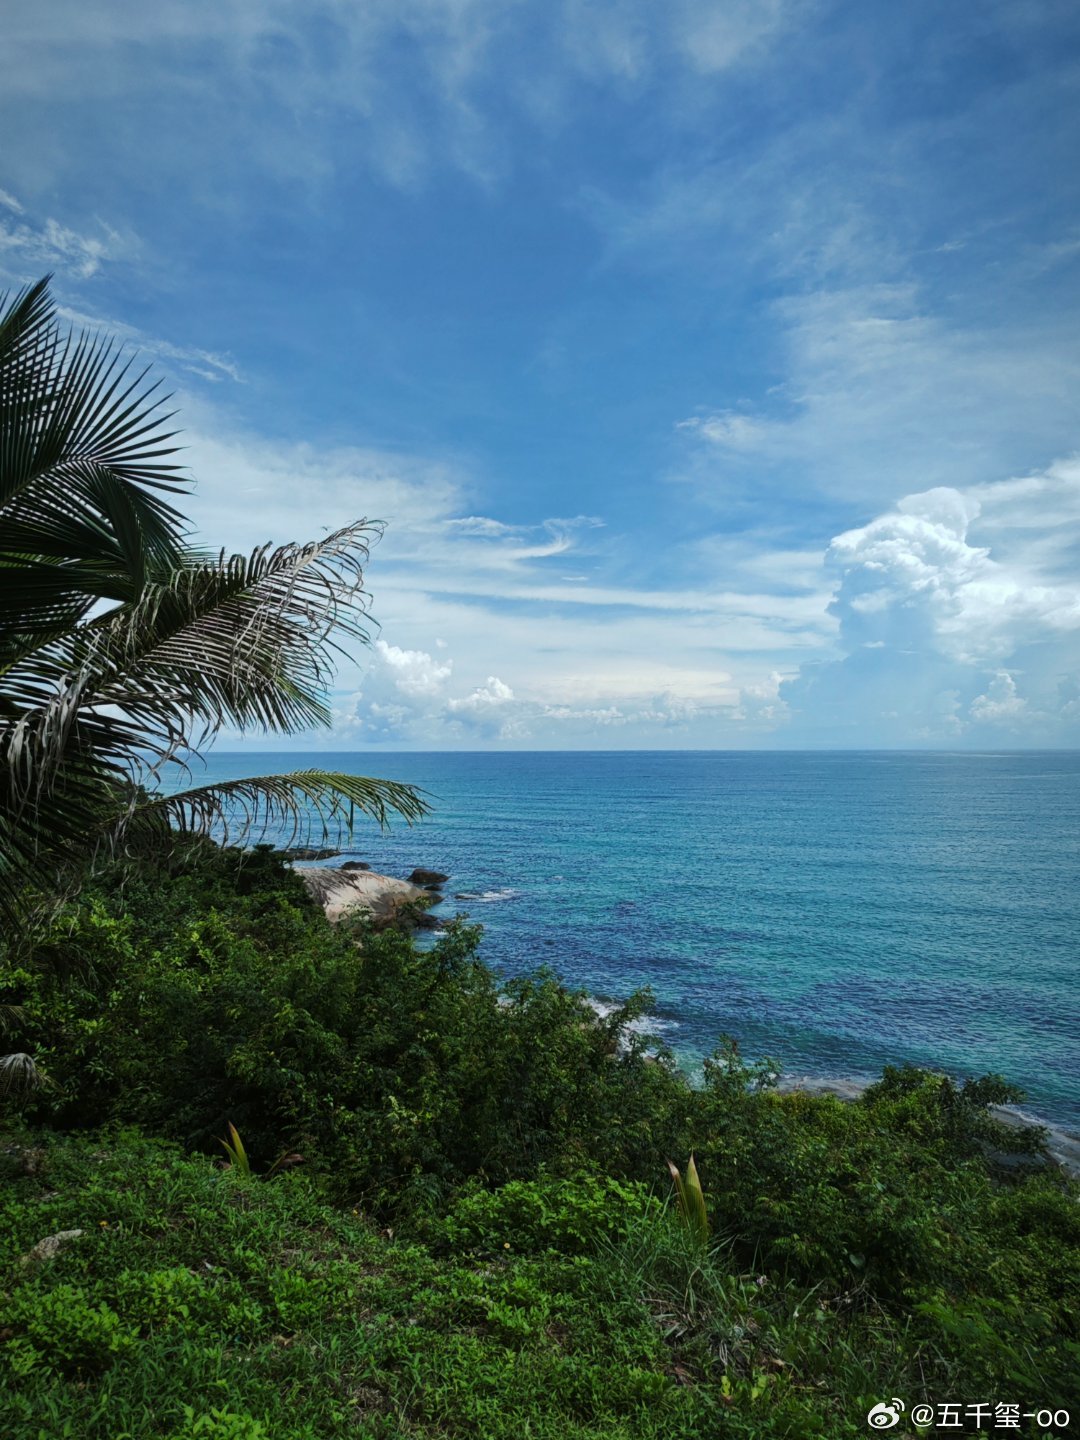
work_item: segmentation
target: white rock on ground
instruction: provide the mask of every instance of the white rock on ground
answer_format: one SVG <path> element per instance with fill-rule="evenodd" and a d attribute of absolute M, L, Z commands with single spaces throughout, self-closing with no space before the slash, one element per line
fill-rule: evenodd
<path fill-rule="evenodd" d="M 53 1259 L 64 1245 L 81 1237 L 85 1233 L 81 1228 L 59 1232 L 44 1238 L 35 1244 L 30 1251 L 21 1257 L 19 1263 L 24 1267 L 44 1262 Z"/>

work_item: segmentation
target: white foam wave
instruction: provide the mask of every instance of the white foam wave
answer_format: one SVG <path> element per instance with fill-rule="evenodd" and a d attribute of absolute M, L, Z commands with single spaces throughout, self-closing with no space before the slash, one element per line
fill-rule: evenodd
<path fill-rule="evenodd" d="M 629 1023 L 626 1028 L 631 1031 L 639 1034 L 658 1035 L 679 1029 L 678 1021 L 651 1016 L 644 1016 Z M 610 1017 L 619 1007 L 616 1003 L 598 999 L 594 997 L 588 997 L 588 1004 L 602 1020 Z"/>
<path fill-rule="evenodd" d="M 504 887 L 499 889 L 476 892 L 456 892 L 454 899 L 476 903 L 490 904 L 513 899 L 519 897 L 523 892 L 512 887 Z"/>

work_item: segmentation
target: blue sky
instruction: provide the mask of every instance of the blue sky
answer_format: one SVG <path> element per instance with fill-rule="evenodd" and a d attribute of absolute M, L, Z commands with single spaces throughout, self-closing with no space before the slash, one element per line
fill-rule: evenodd
<path fill-rule="evenodd" d="M 69 319 L 112 329 L 153 357 L 178 393 L 195 487 L 188 509 L 204 537 L 233 548 L 303 537 L 366 515 L 388 524 L 369 566 L 376 643 L 339 673 L 334 732 L 303 743 L 331 749 L 1078 745 L 1080 735 L 1080 11 L 1071 0 L 961 0 L 891 6 L 804 0 L 278 0 L 52 1 L 4 15 L 0 53 L 0 281 L 11 286 L 50 270 Z"/>

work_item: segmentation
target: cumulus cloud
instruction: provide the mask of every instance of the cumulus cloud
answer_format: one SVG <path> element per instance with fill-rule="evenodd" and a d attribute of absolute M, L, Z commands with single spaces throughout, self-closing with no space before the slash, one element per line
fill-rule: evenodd
<path fill-rule="evenodd" d="M 1005 559 L 996 559 L 989 546 L 974 544 L 969 533 L 980 515 L 983 503 L 974 495 L 943 486 L 901 499 L 895 511 L 833 539 L 826 558 L 841 578 L 832 608 L 842 621 L 846 641 L 929 645 L 949 658 L 965 663 L 988 662 L 1006 657 L 1031 634 L 1067 633 L 1080 629 L 1080 587 L 1075 583 L 1043 584 Z"/>
<path fill-rule="evenodd" d="M 361 686 L 337 696 L 331 745 L 354 742 L 439 748 L 483 744 L 580 746 L 592 743 L 599 731 L 611 742 L 632 746 L 645 740 L 656 744 L 687 743 L 697 725 L 705 728 L 727 719 L 737 726 L 742 717 L 734 692 L 729 689 L 704 701 L 671 690 L 597 703 L 566 693 L 550 695 L 534 683 L 528 694 L 519 694 L 512 685 L 494 673 L 467 689 L 453 685 L 453 660 L 436 660 L 427 651 L 403 649 L 379 640 Z"/>
<path fill-rule="evenodd" d="M 424 651 L 400 649 L 380 639 L 375 642 L 375 649 L 397 689 L 407 696 L 430 696 L 438 694 L 451 676 L 453 665 L 452 659 L 440 664 Z"/>
<path fill-rule="evenodd" d="M 1008 670 L 1000 670 L 995 673 L 986 693 L 976 697 L 970 705 L 969 716 L 973 721 L 997 724 L 1012 724 L 1021 722 L 1026 716 L 1029 703 L 1019 694 L 1015 680 Z"/>
<path fill-rule="evenodd" d="M 514 700 L 514 693 L 511 687 L 495 676 L 489 676 L 485 684 L 475 689 L 470 695 L 449 701 L 447 709 L 452 713 L 476 716 L 488 713 L 493 709 L 507 705 Z"/>
<path fill-rule="evenodd" d="M 791 710 L 795 729 L 831 740 L 871 735 L 880 743 L 961 738 L 972 744 L 1008 732 L 1030 743 L 1066 743 L 1078 734 L 1069 696 L 1080 669 L 1080 585 L 1075 570 L 1066 579 L 1059 568 L 1057 514 L 1039 508 L 1048 493 L 1056 497 L 1056 511 L 1069 513 L 1080 500 L 1080 464 L 1070 460 L 1051 467 L 1045 473 L 964 490 L 941 486 L 903 498 L 895 509 L 834 538 L 825 558 L 837 581 L 830 608 L 839 622 L 840 659 L 804 665 L 797 677 L 780 685 L 780 699 Z"/>

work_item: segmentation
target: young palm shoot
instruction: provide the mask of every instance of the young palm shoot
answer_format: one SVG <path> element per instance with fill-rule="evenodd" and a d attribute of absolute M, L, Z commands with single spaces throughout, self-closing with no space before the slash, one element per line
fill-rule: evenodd
<path fill-rule="evenodd" d="M 685 1179 L 674 1162 L 668 1160 L 668 1167 L 675 1185 L 677 1212 L 686 1233 L 695 1246 L 705 1250 L 709 1241 L 710 1227 L 704 1195 L 693 1154 L 688 1161 Z"/>

